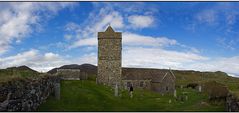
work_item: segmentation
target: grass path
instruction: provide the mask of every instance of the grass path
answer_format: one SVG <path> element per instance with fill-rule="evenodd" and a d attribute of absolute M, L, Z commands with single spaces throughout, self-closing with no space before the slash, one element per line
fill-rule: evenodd
<path fill-rule="evenodd" d="M 184 91 L 188 92 L 188 101 L 180 102 L 182 101 L 176 101 L 172 96 L 168 95 L 161 96 L 163 95 L 151 91 L 139 90 L 134 91 L 134 98 L 130 99 L 127 91 L 121 91 L 121 97 L 114 97 L 114 93 L 112 89 L 108 87 L 102 85 L 98 85 L 93 81 L 61 81 L 61 99 L 57 100 L 52 96 L 49 97 L 46 102 L 39 107 L 38 111 L 223 111 L 224 109 L 223 105 L 212 105 L 207 102 L 207 98 L 206 96 L 195 91 L 191 89 L 185 89 Z M 177 95 L 181 95 L 183 91 L 178 90 Z M 170 104 L 169 101 L 171 98 L 172 102 Z"/>

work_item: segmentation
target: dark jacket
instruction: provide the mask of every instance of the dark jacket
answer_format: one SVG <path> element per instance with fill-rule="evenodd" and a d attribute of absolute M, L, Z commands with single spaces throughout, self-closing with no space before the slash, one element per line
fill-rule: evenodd
<path fill-rule="evenodd" d="M 133 91 L 133 87 L 131 85 L 130 87 L 130 91 Z"/>

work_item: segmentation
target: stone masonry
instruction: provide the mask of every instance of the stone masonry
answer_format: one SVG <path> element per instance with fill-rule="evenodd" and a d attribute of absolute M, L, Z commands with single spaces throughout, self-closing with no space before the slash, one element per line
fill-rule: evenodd
<path fill-rule="evenodd" d="M 46 100 L 52 93 L 58 100 L 60 97 L 60 79 L 58 76 L 50 75 L 40 75 L 39 77 L 35 78 L 28 78 L 26 79 L 22 78 L 14 79 L 10 81 L 6 82 L 1 82 L 0 85 L 0 112 L 3 111 L 36 111 L 40 105 L 41 104 L 46 101 Z"/>
<path fill-rule="evenodd" d="M 122 36 L 121 32 L 115 32 L 110 25 L 106 30 L 105 32 L 98 32 L 98 66 L 97 83 L 111 86 L 115 86 L 115 84 L 119 85 L 120 87 L 121 83 L 121 73 L 122 75 L 121 68 L 121 59 L 122 41 Z"/>

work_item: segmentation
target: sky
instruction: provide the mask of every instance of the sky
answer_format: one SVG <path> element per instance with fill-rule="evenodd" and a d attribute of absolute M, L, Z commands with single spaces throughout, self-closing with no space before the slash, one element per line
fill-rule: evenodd
<path fill-rule="evenodd" d="M 5 68 L 15 66 L 26 65 L 40 72 L 45 72 L 56 67 L 68 64 L 79 64 L 88 63 L 97 65 L 97 32 L 105 31 L 110 24 L 114 30 L 118 32 L 122 32 L 122 67 L 156 68 L 205 71 L 222 71 L 227 73 L 232 76 L 239 76 L 239 2 L 16 2 L 0 2 L 0 68 Z"/>

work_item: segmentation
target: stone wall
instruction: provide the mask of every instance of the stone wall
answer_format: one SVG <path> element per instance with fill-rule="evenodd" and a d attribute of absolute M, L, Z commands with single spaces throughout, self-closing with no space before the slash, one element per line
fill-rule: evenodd
<path fill-rule="evenodd" d="M 230 92 L 227 86 L 221 83 L 214 81 L 209 81 L 203 84 L 202 85 L 202 92 L 204 92 L 208 94 L 209 95 L 209 99 L 212 100 L 218 100 L 222 99 L 220 100 L 225 100 Z"/>
<path fill-rule="evenodd" d="M 167 94 L 165 93 L 174 94 L 175 88 L 175 78 L 174 80 L 173 76 L 168 75 L 164 77 L 161 81 L 162 82 L 158 82 L 152 81 L 151 89 L 154 91 L 159 92 L 162 94 Z"/>
<path fill-rule="evenodd" d="M 60 92 L 59 88 L 60 82 L 60 80 L 58 76 L 49 75 L 45 75 L 40 77 L 28 79 L 16 79 L 6 82 L 0 83 L 0 111 L 36 111 L 40 104 L 44 102 L 48 97 L 51 94 L 55 94 L 59 100 Z"/>
<path fill-rule="evenodd" d="M 87 80 L 88 78 L 88 74 L 85 72 L 83 72 L 79 69 L 57 69 L 57 71 L 56 75 L 58 75 L 61 79 L 66 80 Z"/>
<path fill-rule="evenodd" d="M 227 95 L 226 102 L 225 111 L 227 111 L 231 112 L 231 111 L 235 112 L 239 112 L 239 99 L 235 96 L 234 96 L 231 94 L 230 93 L 228 97 Z"/>
<path fill-rule="evenodd" d="M 128 89 L 130 87 L 131 83 L 134 88 L 151 89 L 151 80 L 122 80 L 123 85 L 124 89 Z"/>

